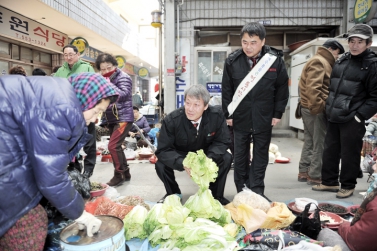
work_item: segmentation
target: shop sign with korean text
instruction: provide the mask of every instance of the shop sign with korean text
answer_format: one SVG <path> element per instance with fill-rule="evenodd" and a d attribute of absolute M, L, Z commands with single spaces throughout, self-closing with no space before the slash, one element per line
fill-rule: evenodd
<path fill-rule="evenodd" d="M 135 75 L 134 66 L 132 64 L 126 63 L 125 64 L 123 71 L 127 73 L 127 74 L 134 75 Z"/>
<path fill-rule="evenodd" d="M 98 55 L 102 53 L 102 51 L 96 49 L 90 46 L 85 50 L 85 51 L 82 55 L 81 53 L 81 58 L 87 60 L 91 62 L 95 62 L 98 56 Z"/>
<path fill-rule="evenodd" d="M 368 22 L 373 19 L 373 18 L 377 11 L 377 5 L 376 1 L 368 0 L 357 0 L 355 1 L 354 10 L 354 22 L 357 23 L 364 23 Z"/>
<path fill-rule="evenodd" d="M 26 17 L 1 6 L 0 7 L 0 35 L 6 37 L 20 41 L 28 44 L 47 49 L 58 52 L 62 52 L 63 47 L 68 44 L 68 36 L 47 26 L 44 25 Z"/>
<path fill-rule="evenodd" d="M 149 73 L 147 68 L 143 67 L 142 67 L 140 68 L 139 68 L 138 72 L 138 76 L 142 78 L 144 78 L 148 77 L 148 75 Z"/>
<path fill-rule="evenodd" d="M 125 66 L 126 62 L 126 59 L 122 56 L 118 55 L 114 58 L 116 58 L 118 64 L 118 68 L 121 69 Z"/>
<path fill-rule="evenodd" d="M 89 44 L 87 40 L 85 38 L 81 37 L 77 37 L 71 40 L 70 44 L 76 46 L 78 50 L 78 52 L 82 55 L 84 54 L 87 49 L 89 49 Z"/>

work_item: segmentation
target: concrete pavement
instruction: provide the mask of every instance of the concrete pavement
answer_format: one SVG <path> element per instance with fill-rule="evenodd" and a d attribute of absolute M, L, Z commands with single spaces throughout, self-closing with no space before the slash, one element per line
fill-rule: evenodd
<path fill-rule="evenodd" d="M 362 197 L 358 192 L 364 192 L 368 189 L 367 174 L 361 179 L 357 179 L 358 183 L 353 196 L 340 200 L 335 197 L 336 193 L 328 192 L 319 192 L 311 190 L 311 186 L 303 182 L 297 182 L 298 165 L 303 144 L 303 141 L 296 138 L 273 137 L 271 142 L 277 145 L 283 157 L 287 157 L 291 159 L 290 163 L 284 164 L 280 164 L 276 163 L 268 165 L 266 174 L 265 183 L 266 187 L 265 191 L 265 195 L 273 201 L 286 202 L 302 197 L 310 198 L 319 201 L 339 201 L 340 203 L 359 204 L 362 202 Z M 131 176 L 131 180 L 116 188 L 121 195 L 138 195 L 147 201 L 156 202 L 165 195 L 165 190 L 163 184 L 158 177 L 155 171 L 154 165 L 146 161 L 139 163 L 141 161 L 129 161 L 132 178 Z M 180 186 L 183 197 L 183 203 L 192 195 L 196 193 L 198 189 L 197 185 L 191 180 L 185 172 L 175 172 L 177 181 Z M 113 175 L 113 168 L 112 163 L 107 163 L 101 162 L 96 165 L 91 181 L 103 182 L 104 183 L 108 182 Z M 234 198 L 236 191 L 233 179 L 233 170 L 229 171 L 224 196 L 230 200 Z"/>

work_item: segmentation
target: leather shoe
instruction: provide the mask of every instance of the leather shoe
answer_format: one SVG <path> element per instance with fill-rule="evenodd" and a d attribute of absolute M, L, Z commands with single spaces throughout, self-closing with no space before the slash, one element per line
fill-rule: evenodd
<path fill-rule="evenodd" d="M 224 197 L 216 197 L 218 198 L 214 198 L 216 199 L 224 206 L 230 203 L 230 201 Z"/>
<path fill-rule="evenodd" d="M 322 183 L 321 179 L 315 179 L 311 178 L 308 174 L 307 179 L 307 184 L 310 185 L 320 185 Z"/>
<path fill-rule="evenodd" d="M 307 172 L 299 172 L 298 175 L 298 181 L 301 182 L 307 182 L 308 174 Z"/>

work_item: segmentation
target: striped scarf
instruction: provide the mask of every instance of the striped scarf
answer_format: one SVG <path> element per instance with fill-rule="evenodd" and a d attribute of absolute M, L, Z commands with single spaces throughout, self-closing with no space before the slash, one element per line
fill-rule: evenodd
<path fill-rule="evenodd" d="M 80 73 L 71 75 L 68 79 L 71 84 L 72 85 L 81 104 L 82 111 L 90 110 L 95 107 L 98 102 L 102 99 L 111 97 L 112 96 L 120 96 L 115 90 L 114 86 L 104 78 L 100 75 L 95 73 Z"/>

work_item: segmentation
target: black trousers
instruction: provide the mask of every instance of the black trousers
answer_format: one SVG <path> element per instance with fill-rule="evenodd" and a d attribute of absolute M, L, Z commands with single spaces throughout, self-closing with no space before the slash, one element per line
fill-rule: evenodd
<path fill-rule="evenodd" d="M 267 131 L 256 134 L 249 132 L 233 130 L 234 136 L 234 181 L 236 186 L 237 192 L 241 192 L 244 185 L 256 193 L 262 195 L 264 195 L 265 184 L 264 183 L 265 174 L 268 163 L 269 154 L 268 152 L 271 139 L 272 128 Z M 251 135 L 253 140 L 253 157 L 250 165 L 250 149 Z"/>
<path fill-rule="evenodd" d="M 232 160 L 232 155 L 225 151 L 225 154 L 213 160 L 219 168 L 218 175 L 215 182 L 210 184 L 209 188 L 211 191 L 214 198 L 218 198 L 223 197 L 226 181 L 227 175 L 230 169 L 231 164 Z M 156 172 L 160 179 L 164 184 L 166 191 L 167 195 L 176 194 L 181 194 L 181 191 L 175 179 L 174 170 L 172 167 L 167 166 L 158 160 L 155 165 Z"/>
<path fill-rule="evenodd" d="M 351 121 L 339 124 L 328 122 L 327 131 L 325 138 L 322 166 L 322 184 L 329 186 L 338 186 L 340 181 L 342 189 L 354 189 L 357 183 L 357 179 L 360 168 L 360 164 L 362 144 L 362 139 L 365 133 L 365 122 L 363 121 L 359 123 L 354 118 Z M 340 158 L 341 160 L 341 171 L 339 177 L 339 168 Z"/>
<path fill-rule="evenodd" d="M 84 160 L 84 172 L 90 173 L 94 173 L 93 172 L 96 162 L 96 130 L 95 125 L 94 123 L 90 123 L 88 126 L 88 133 L 92 135 L 93 136 L 91 140 L 83 147 L 84 151 L 87 155 Z"/>

